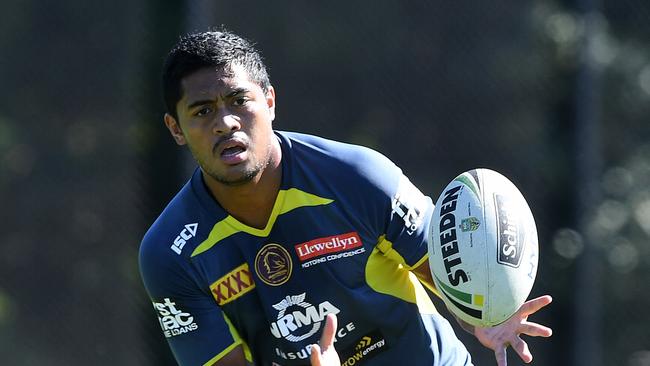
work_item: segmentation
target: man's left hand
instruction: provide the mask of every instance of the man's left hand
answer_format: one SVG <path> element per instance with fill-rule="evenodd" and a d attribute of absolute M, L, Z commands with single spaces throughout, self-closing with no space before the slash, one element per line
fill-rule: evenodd
<path fill-rule="evenodd" d="M 552 333 L 551 329 L 542 325 L 527 321 L 528 317 L 552 302 L 552 297 L 547 295 L 530 300 L 524 303 L 514 315 L 504 322 L 495 326 L 487 328 L 476 327 L 473 333 L 482 344 L 490 349 L 494 350 L 498 366 L 507 366 L 506 348 L 510 345 L 525 363 L 531 362 L 533 357 L 526 342 L 519 336 L 523 334 L 530 336 L 550 337 Z"/>

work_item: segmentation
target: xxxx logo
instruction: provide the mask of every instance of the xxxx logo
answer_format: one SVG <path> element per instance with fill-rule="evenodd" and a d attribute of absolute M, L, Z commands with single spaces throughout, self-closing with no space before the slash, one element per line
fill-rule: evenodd
<path fill-rule="evenodd" d="M 242 296 L 256 287 L 252 277 L 248 264 L 244 263 L 214 282 L 210 287 L 214 297 L 219 305 L 224 305 Z"/>

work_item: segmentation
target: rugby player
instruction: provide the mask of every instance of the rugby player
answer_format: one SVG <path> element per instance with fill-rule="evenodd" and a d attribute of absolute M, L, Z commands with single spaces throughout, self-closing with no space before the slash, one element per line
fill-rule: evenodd
<path fill-rule="evenodd" d="M 142 241 L 139 257 L 141 274 L 164 334 L 180 365 L 341 365 L 449 365 L 472 365 L 471 357 L 447 321 L 436 310 L 423 285 L 435 292 L 428 264 L 426 235 L 433 208 L 432 200 L 418 190 L 392 161 L 374 150 L 310 135 L 273 129 L 277 97 L 259 53 L 246 40 L 227 31 L 211 31 L 184 35 L 171 51 L 164 64 L 163 85 L 167 111 L 163 121 L 178 145 L 187 145 L 198 165 L 191 178 L 154 222 Z M 529 301 L 507 322 L 491 328 L 474 328 L 462 323 L 483 344 L 495 351 L 498 365 L 505 365 L 507 346 L 511 346 L 526 363 L 533 359 L 521 335 L 550 337 L 551 329 L 526 319 L 551 301 L 548 295 Z"/>

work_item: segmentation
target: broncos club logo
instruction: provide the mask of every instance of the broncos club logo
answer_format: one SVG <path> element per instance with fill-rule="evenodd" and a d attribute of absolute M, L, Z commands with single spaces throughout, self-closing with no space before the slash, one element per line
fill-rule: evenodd
<path fill-rule="evenodd" d="M 289 253 L 281 246 L 279 244 L 269 243 L 264 246 L 257 254 L 255 261 L 255 269 L 258 276 L 265 284 L 272 286 L 278 286 L 287 282 L 291 275 L 292 271 L 292 262 Z"/>

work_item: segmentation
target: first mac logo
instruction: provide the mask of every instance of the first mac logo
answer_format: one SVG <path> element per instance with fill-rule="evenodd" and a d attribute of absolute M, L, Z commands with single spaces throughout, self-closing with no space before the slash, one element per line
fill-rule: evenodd
<path fill-rule="evenodd" d="M 177 307 L 176 303 L 172 302 L 170 298 L 166 298 L 161 302 L 153 302 L 153 306 L 157 311 L 160 324 L 166 338 L 169 338 L 196 330 L 199 326 L 194 321 L 194 317 L 189 313 L 185 312 Z"/>

